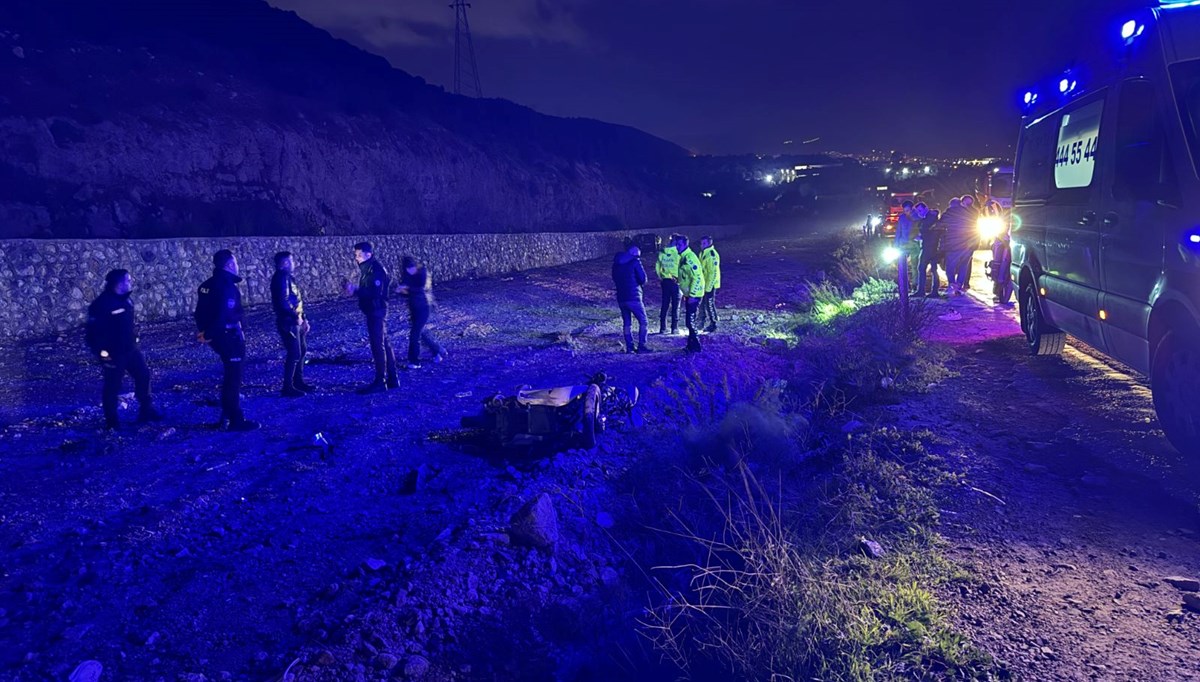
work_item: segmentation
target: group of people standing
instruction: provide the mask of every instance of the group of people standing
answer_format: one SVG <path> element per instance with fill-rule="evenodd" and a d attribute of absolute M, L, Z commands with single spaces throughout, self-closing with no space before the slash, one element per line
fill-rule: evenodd
<path fill-rule="evenodd" d="M 946 297 L 963 296 L 970 287 L 974 254 L 980 245 L 979 220 L 981 216 L 1001 216 L 1001 207 L 994 201 L 987 202 L 981 210 L 976 208 L 975 198 L 970 194 L 951 199 L 944 213 L 932 208 L 923 202 L 904 201 L 897 225 L 895 245 L 901 252 L 902 266 L 909 267 L 908 258 L 911 251 L 917 251 L 917 262 L 915 274 L 915 295 L 919 297 L 940 297 L 939 264 L 946 273 Z"/>
<path fill-rule="evenodd" d="M 675 233 L 664 243 L 660 237 L 655 237 L 655 246 L 658 253 L 655 267 L 662 293 L 658 335 L 667 335 L 667 320 L 669 315 L 671 335 L 678 334 L 679 306 L 683 303 L 688 340 L 685 349 L 690 352 L 700 352 L 699 332 L 716 332 L 718 319 L 715 297 L 721 286 L 720 256 L 710 235 L 701 238 L 699 255 L 692 251 L 687 236 Z M 632 239 L 626 238 L 622 250 L 614 258 L 612 274 L 623 322 L 623 335 L 626 353 L 649 353 L 647 345 L 648 323 L 643 297 L 643 288 L 647 281 L 646 273 L 640 261 L 641 251 Z M 632 319 L 638 321 L 638 344 L 634 345 L 632 331 Z"/>
<path fill-rule="evenodd" d="M 389 338 L 387 323 L 390 294 L 394 291 L 407 298 L 410 327 L 406 368 L 421 368 L 421 345 L 427 346 L 435 362 L 442 362 L 448 354 L 426 327 L 433 306 L 432 283 L 428 268 L 408 254 L 401 259 L 400 282 L 395 286 L 386 268 L 374 256 L 373 244 L 361 241 L 352 247 L 359 270 L 358 282 L 344 281 L 344 293 L 355 298 L 364 317 L 374 370 L 373 380 L 356 391 L 361 394 L 381 393 L 399 387 L 398 363 Z M 132 376 L 139 408 L 138 422 L 159 421 L 163 416 L 155 409 L 151 389 L 151 372 L 140 349 L 132 297 L 133 277 L 127 269 L 115 269 L 106 274 L 104 290 L 89 306 L 85 337 L 87 346 L 103 367 L 102 402 L 105 425 L 110 431 L 119 428 L 118 396 L 125 374 Z M 222 363 L 219 428 L 247 432 L 261 426 L 245 416 L 240 397 L 246 353 L 239 261 L 233 252 L 224 248 L 213 255 L 213 274 L 200 285 L 193 315 L 198 340 L 213 350 Z M 665 245 L 659 237 L 654 240 L 658 254 L 655 270 L 663 288 L 659 334 L 666 334 L 669 315 L 671 335 L 677 334 L 680 302 L 684 304 L 688 351 L 700 352 L 699 331 L 715 332 L 718 320 L 715 297 L 721 286 L 720 258 L 711 235 L 701 238 L 701 254 L 691 251 L 687 236 L 673 233 Z M 276 253 L 270 289 L 276 327 L 283 353 L 282 397 L 301 398 L 317 390 L 303 376 L 311 326 L 296 276 L 296 258 L 290 251 Z M 647 351 L 647 317 L 642 293 L 648 278 L 640 260 L 641 252 L 632 239 L 626 239 L 622 250 L 614 259 L 612 273 L 622 317 L 625 349 L 629 354 Z M 630 325 L 635 317 L 639 325 L 639 340 L 635 346 Z"/>
<path fill-rule="evenodd" d="M 84 341 L 103 367 L 102 403 L 106 429 L 118 429 L 118 393 L 125 374 L 133 376 L 139 408 L 139 422 L 161 420 L 161 414 L 154 408 L 150 385 L 151 373 L 140 350 L 131 292 L 134 280 L 127 270 L 117 269 L 106 274 L 104 290 L 89 307 Z M 251 431 L 261 426 L 246 417 L 239 402 L 246 351 L 238 260 L 233 252 L 224 248 L 213 255 L 213 275 L 200 285 L 193 316 L 199 341 L 209 346 L 221 360 L 223 370 L 220 394 L 221 415 L 217 425 L 232 431 Z M 394 287 L 386 268 L 374 257 L 372 244 L 362 241 L 353 247 L 359 270 L 358 284 L 346 282 L 345 294 L 356 297 L 364 315 L 375 371 L 374 381 L 357 390 L 365 395 L 399 387 L 396 358 L 387 333 L 388 298 Z M 284 356 L 281 396 L 297 399 L 317 390 L 303 379 L 303 371 L 310 323 L 304 308 L 303 294 L 295 278 L 295 257 L 287 251 L 274 255 L 275 272 L 271 282 L 272 306 Z M 431 280 L 427 268 L 411 256 L 403 256 L 400 285 L 394 289 L 408 300 L 410 327 L 407 369 L 420 369 L 420 344 L 429 348 L 436 363 L 445 359 L 447 353 L 425 327 L 429 319 L 432 302 Z"/>

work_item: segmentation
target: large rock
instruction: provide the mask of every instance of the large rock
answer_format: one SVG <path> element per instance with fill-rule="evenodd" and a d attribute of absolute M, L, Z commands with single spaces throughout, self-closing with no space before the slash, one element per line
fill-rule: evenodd
<path fill-rule="evenodd" d="M 541 493 L 522 507 L 511 519 L 510 534 L 514 544 L 539 548 L 550 548 L 558 541 L 557 514 L 549 494 Z"/>

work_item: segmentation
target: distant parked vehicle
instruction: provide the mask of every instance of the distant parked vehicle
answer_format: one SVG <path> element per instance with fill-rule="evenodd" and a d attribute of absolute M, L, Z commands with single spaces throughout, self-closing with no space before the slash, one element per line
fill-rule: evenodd
<path fill-rule="evenodd" d="M 1149 376 L 1157 418 L 1171 443 L 1184 454 L 1200 455 L 1200 143 L 1200 7 L 1192 3 L 1168 3 L 1134 14 L 1121 28 L 1122 49 L 1113 61 L 1113 76 L 1084 89 L 1070 71 L 1054 84 L 1057 93 L 1028 92 L 1023 99 L 1030 106 L 1059 94 L 1049 112 L 1032 111 L 1025 121 L 1018 146 L 1012 227 L 1013 275 L 1017 286 L 1021 324 L 1030 352 L 1040 355 L 1061 353 L 1066 333 Z"/>

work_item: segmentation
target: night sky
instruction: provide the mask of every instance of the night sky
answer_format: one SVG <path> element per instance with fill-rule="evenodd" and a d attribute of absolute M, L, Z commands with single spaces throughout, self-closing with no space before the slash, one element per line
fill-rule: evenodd
<path fill-rule="evenodd" d="M 634 126 L 702 153 L 900 150 L 911 154 L 962 155 L 1007 155 L 1017 133 L 1017 96 L 1031 81 L 1050 81 L 1091 44 L 1112 40 L 1130 8 L 1146 6 L 1151 0 L 1010 0 L 1004 3 L 952 0 L 905 1 L 879 0 L 474 0 L 470 16 L 484 95 L 510 99 L 549 114 L 588 117 Z M 452 84 L 454 14 L 447 0 L 268 0 L 347 40 L 389 59 L 393 65 L 439 86 Z"/>

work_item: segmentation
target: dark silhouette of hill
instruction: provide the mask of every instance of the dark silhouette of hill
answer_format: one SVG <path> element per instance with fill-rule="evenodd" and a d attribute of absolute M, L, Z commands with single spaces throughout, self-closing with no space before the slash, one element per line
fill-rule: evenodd
<path fill-rule="evenodd" d="M 505 100 L 463 98 L 428 84 L 262 0 L 8 0 L 0 6 L 0 226 L 5 236 L 157 237 L 209 234 L 330 234 L 613 229 L 712 220 L 696 194 L 681 187 L 678 172 L 689 156 L 681 147 L 631 128 L 591 120 L 551 117 Z"/>

